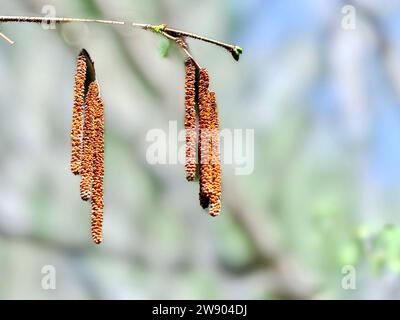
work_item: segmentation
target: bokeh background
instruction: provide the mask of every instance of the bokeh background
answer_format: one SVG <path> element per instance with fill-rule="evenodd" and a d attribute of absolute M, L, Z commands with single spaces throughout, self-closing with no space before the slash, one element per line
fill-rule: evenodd
<path fill-rule="evenodd" d="M 193 55 L 210 70 L 212 88 L 218 94 L 221 127 L 232 129 L 255 129 L 254 173 L 246 176 L 236 176 L 233 165 L 223 165 L 223 213 L 214 220 L 198 207 L 198 184 L 185 182 L 183 165 L 150 165 L 146 160 L 146 133 L 153 128 L 167 129 L 170 120 L 183 124 L 184 55 L 173 45 L 166 58 L 161 57 L 159 48 L 165 47 L 157 35 L 127 27 L 74 24 L 59 26 L 54 30 L 43 30 L 39 24 L 2 24 L 0 29 L 17 43 L 13 46 L 0 41 L 0 299 L 281 299 L 285 298 L 328 299 L 400 298 L 400 201 L 400 1 L 242 0 L 207 1 L 185 0 L 132 1 L 78 0 L 1 0 L 1 15 L 42 15 L 43 5 L 55 6 L 57 16 L 113 19 L 169 25 L 243 46 L 244 53 L 239 64 L 221 48 L 189 40 Z M 104 243 L 100 246 L 93 245 L 90 238 L 90 206 L 79 199 L 79 180 L 69 172 L 73 77 L 76 55 L 84 46 L 94 59 L 106 107 L 106 161 Z M 56 290 L 44 290 L 41 284 L 45 264 L 56 267 Z M 343 8 L 348 3 L 356 8 L 356 29 L 342 29 Z M 357 288 L 346 291 L 342 285 L 345 270 L 355 270 Z"/>

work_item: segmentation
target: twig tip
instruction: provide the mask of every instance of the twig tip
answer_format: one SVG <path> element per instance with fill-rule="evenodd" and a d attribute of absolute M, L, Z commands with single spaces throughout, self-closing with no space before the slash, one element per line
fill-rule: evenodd
<path fill-rule="evenodd" d="M 237 61 L 239 61 L 240 56 L 243 52 L 243 48 L 240 47 L 235 45 L 232 49 L 231 53 L 232 53 L 233 58 Z"/>

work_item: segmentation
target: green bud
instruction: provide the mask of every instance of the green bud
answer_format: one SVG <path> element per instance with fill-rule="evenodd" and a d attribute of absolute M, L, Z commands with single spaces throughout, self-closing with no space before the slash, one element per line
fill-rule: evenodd
<path fill-rule="evenodd" d="M 240 57 L 240 56 L 243 52 L 243 49 L 242 48 L 238 46 L 234 46 L 234 47 L 231 52 L 232 55 L 235 60 L 238 61 Z"/>
<path fill-rule="evenodd" d="M 153 32 L 161 34 L 164 30 L 165 30 L 166 26 L 165 24 L 162 24 L 153 26 L 152 27 Z"/>

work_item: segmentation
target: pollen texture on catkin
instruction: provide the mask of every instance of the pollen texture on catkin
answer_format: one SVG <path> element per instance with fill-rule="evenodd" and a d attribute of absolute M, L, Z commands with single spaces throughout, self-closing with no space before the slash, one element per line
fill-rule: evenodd
<path fill-rule="evenodd" d="M 82 200 L 86 201 L 90 199 L 92 190 L 93 166 L 93 151 L 95 136 L 95 106 L 96 98 L 98 94 L 98 88 L 96 83 L 92 82 L 89 86 L 88 92 L 86 98 L 86 102 L 84 119 L 83 138 L 83 155 L 81 163 L 81 174 L 80 189 L 80 193 Z"/>
<path fill-rule="evenodd" d="M 211 154 L 210 115 L 211 117 L 210 108 L 210 98 L 208 93 L 209 81 L 209 77 L 207 69 L 200 69 L 199 90 L 199 148 L 200 170 L 200 203 L 203 208 L 208 207 L 209 199 L 212 186 L 212 168 L 210 162 L 211 158 Z"/>
<path fill-rule="evenodd" d="M 92 201 L 91 228 L 93 241 L 97 244 L 102 242 L 103 211 L 104 207 L 104 192 L 103 188 L 104 178 L 104 104 L 100 95 L 98 95 L 95 101 L 95 133 L 93 163 L 93 182 L 91 203 Z"/>
<path fill-rule="evenodd" d="M 211 149 L 212 157 L 211 155 L 212 178 L 212 189 L 209 197 L 210 199 L 210 207 L 209 212 L 211 216 L 216 216 L 220 214 L 221 208 L 221 173 L 220 150 L 219 123 L 218 114 L 218 109 L 216 101 L 216 97 L 214 92 L 209 92 L 210 106 L 210 110 L 211 139 Z"/>
<path fill-rule="evenodd" d="M 184 122 L 186 138 L 185 153 L 185 162 L 186 178 L 189 182 L 195 180 L 196 174 L 196 147 L 197 149 L 196 141 L 197 137 L 196 126 L 196 89 L 195 85 L 196 81 L 196 67 L 194 61 L 189 57 L 185 62 L 185 71 L 186 75 L 185 80 L 185 117 Z"/>
<path fill-rule="evenodd" d="M 72 117 L 71 140 L 71 145 L 72 149 L 71 154 L 71 161 L 70 166 L 72 173 L 76 175 L 80 173 L 81 169 L 82 147 L 82 134 L 84 106 L 85 83 L 87 66 L 84 56 L 80 55 L 77 60 L 74 87 L 73 113 Z"/>

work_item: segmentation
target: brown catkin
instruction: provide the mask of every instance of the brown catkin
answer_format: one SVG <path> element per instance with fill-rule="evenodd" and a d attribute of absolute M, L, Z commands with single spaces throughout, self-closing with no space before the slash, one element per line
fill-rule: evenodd
<path fill-rule="evenodd" d="M 100 95 L 98 95 L 95 101 L 95 138 L 94 143 L 93 166 L 93 179 L 92 196 L 91 200 L 92 204 L 91 225 L 91 231 L 93 240 L 96 244 L 100 244 L 102 241 L 102 231 L 103 219 L 104 199 L 103 189 L 104 177 L 104 104 Z"/>
<path fill-rule="evenodd" d="M 186 178 L 189 182 L 195 180 L 196 174 L 196 105 L 196 66 L 194 62 L 190 57 L 185 62 L 185 115 L 184 122 L 186 138 L 185 153 L 185 164 Z"/>
<path fill-rule="evenodd" d="M 221 174 L 220 151 L 219 122 L 218 115 L 218 107 L 216 101 L 216 97 L 214 92 L 209 92 L 210 106 L 210 120 L 211 124 L 210 125 L 212 134 L 211 135 L 211 151 L 212 155 L 211 159 L 212 175 L 212 189 L 209 197 L 210 201 L 210 207 L 209 212 L 211 216 L 216 216 L 220 214 L 221 208 Z"/>
<path fill-rule="evenodd" d="M 86 98 L 85 114 L 84 118 L 83 135 L 83 156 L 81 162 L 81 170 L 80 193 L 82 200 L 86 201 L 90 199 L 91 195 L 92 182 L 93 174 L 93 152 L 95 136 L 95 108 L 96 98 L 98 95 L 98 88 L 96 83 L 92 82 L 89 86 L 88 92 Z"/>
<path fill-rule="evenodd" d="M 73 115 L 72 116 L 71 141 L 71 161 L 70 166 L 72 173 L 76 175 L 80 173 L 81 169 L 82 147 L 82 137 L 83 115 L 84 100 L 85 88 L 86 72 L 87 68 L 85 57 L 83 55 L 79 55 L 77 60 L 74 87 Z"/>
<path fill-rule="evenodd" d="M 211 158 L 210 119 L 210 98 L 208 93 L 209 81 L 209 77 L 207 69 L 203 68 L 200 70 L 199 91 L 199 147 L 200 169 L 200 191 L 199 196 L 200 200 L 200 204 L 203 208 L 207 208 L 209 204 L 209 199 L 212 188 L 212 168 L 210 162 Z"/>

